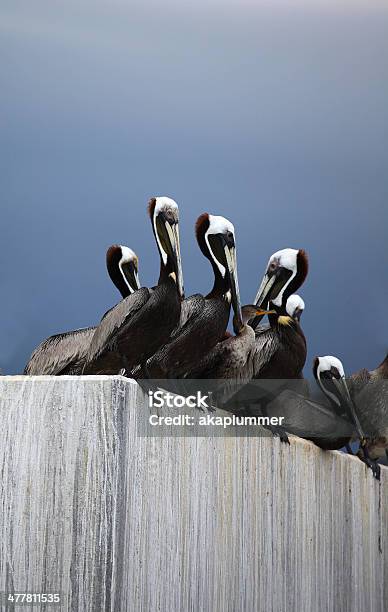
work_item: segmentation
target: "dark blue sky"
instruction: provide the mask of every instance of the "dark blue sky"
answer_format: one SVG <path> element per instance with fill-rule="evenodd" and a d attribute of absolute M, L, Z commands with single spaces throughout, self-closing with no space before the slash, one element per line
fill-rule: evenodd
<path fill-rule="evenodd" d="M 337 354 L 349 373 L 362 366 L 375 367 L 388 347 L 387 298 L 388 142 L 388 11 L 375 2 L 317 3 L 313 10 L 303 1 L 267 3 L 200 1 L 194 6 L 168 3 L 29 1 L 3 0 L 0 9 L 0 84 L 1 286 L 0 366 L 4 373 L 20 372 L 35 345 L 52 333 L 95 323 L 118 298 L 105 270 L 105 248 L 114 241 L 129 245 L 139 254 L 141 282 L 152 285 L 158 276 L 158 258 L 145 208 L 150 195 L 170 195 L 180 204 L 183 266 L 187 293 L 208 291 L 212 273 L 194 241 L 193 228 L 196 217 L 204 211 L 227 216 L 236 226 L 241 294 L 244 302 L 252 301 L 269 255 L 282 247 L 304 247 L 310 254 L 310 275 L 301 292 L 307 304 L 303 322 L 309 345 L 309 362 L 315 354 Z"/>

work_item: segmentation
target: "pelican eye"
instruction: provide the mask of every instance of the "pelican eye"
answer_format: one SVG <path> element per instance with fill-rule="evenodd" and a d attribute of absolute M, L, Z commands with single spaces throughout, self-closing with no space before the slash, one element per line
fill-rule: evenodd
<path fill-rule="evenodd" d="M 274 260 L 274 261 L 271 262 L 268 267 L 268 272 L 272 273 L 276 270 L 278 266 L 278 262 Z"/>

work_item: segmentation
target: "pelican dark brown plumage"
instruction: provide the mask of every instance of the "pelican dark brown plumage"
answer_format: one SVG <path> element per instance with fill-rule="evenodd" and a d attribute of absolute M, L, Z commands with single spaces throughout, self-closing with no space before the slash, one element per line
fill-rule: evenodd
<path fill-rule="evenodd" d="M 235 395 L 239 389 L 251 379 L 253 373 L 251 356 L 255 342 L 255 332 L 247 322 L 256 316 L 263 316 L 270 313 L 251 305 L 245 305 L 235 313 L 233 320 L 235 335 L 227 334 L 225 338 L 218 342 L 210 352 L 191 370 L 190 375 L 192 379 L 205 379 L 212 382 L 207 383 L 207 391 L 213 392 L 213 400 L 218 407 L 222 407 L 230 397 Z"/>
<path fill-rule="evenodd" d="M 345 446 L 349 447 L 354 430 L 354 425 L 350 420 L 354 410 L 342 364 L 336 357 L 330 356 L 314 358 L 313 372 L 317 383 L 327 400 L 326 404 L 321 401 L 309 397 L 308 389 L 302 380 L 296 388 L 283 390 L 274 400 L 267 405 L 267 413 L 268 417 L 281 416 L 285 419 L 282 426 L 287 432 L 312 441 L 323 450 L 337 450 Z"/>
<path fill-rule="evenodd" d="M 86 355 L 96 327 L 87 327 L 58 334 L 51 336 L 42 342 L 33 352 L 24 370 L 25 375 L 62 375 L 69 374 L 78 375 L 82 373 Z M 135 253 L 126 246 L 118 245 L 112 245 L 108 250 L 106 256 L 106 263 L 109 276 L 121 294 L 125 298 L 140 288 L 138 273 L 138 259 Z"/>
<path fill-rule="evenodd" d="M 216 396 L 215 401 L 221 407 L 243 386 L 251 380 L 254 374 L 254 356 L 256 335 L 254 329 L 247 323 L 256 317 L 260 317 L 274 313 L 276 311 L 267 311 L 254 305 L 245 305 L 235 313 L 233 321 L 235 336 L 228 334 L 226 338 L 219 342 L 214 348 L 202 361 L 191 374 L 192 378 L 214 379 L 224 379 L 221 385 L 214 383 L 213 392 Z M 294 294 L 288 298 L 286 308 L 289 315 L 299 322 L 305 306 L 304 302 L 300 296 Z"/>
<path fill-rule="evenodd" d="M 334 405 L 337 414 L 348 420 L 351 433 L 347 446 L 350 452 L 349 442 L 357 439 L 361 442 L 358 457 L 372 470 L 375 477 L 380 478 L 380 468 L 377 461 L 386 456 L 388 445 L 388 355 L 379 367 L 371 371 L 364 369 L 354 374 L 346 381 L 342 363 L 333 356 L 316 357 L 314 364 L 314 374 L 326 396 L 335 398 L 336 391 L 340 391 L 345 398 L 345 403 L 348 413 L 340 412 L 340 404 Z"/>
<path fill-rule="evenodd" d="M 354 425 L 358 432 L 360 438 L 364 437 L 358 417 L 354 406 L 351 400 L 349 388 L 345 377 L 345 373 L 342 362 L 336 357 L 329 355 L 330 356 L 316 357 L 313 364 L 313 373 L 316 380 L 321 389 L 329 399 L 331 399 L 336 412 L 341 418 L 346 418 Z M 347 401 L 343 402 L 338 400 L 339 395 Z"/>
<path fill-rule="evenodd" d="M 385 456 L 388 445 L 388 360 L 387 357 L 374 371 L 361 370 L 346 380 L 342 362 L 336 357 L 329 355 L 315 358 L 313 366 L 313 374 L 320 388 L 329 401 L 329 406 L 326 407 L 302 394 L 287 390 L 281 393 L 268 407 L 270 417 L 282 413 L 286 418 L 285 428 L 292 433 L 311 440 L 324 450 L 340 449 L 345 446 L 351 454 L 350 442 L 360 440 L 359 458 L 373 471 L 374 477 L 379 478 L 380 470 L 377 461 Z"/>
<path fill-rule="evenodd" d="M 273 312 L 268 315 L 270 325 L 266 327 L 259 327 L 261 316 L 254 317 L 250 323 L 255 330 L 255 345 L 250 355 L 249 366 L 249 372 L 251 380 L 275 379 L 284 381 L 303 378 L 302 371 L 305 363 L 307 351 L 305 338 L 297 317 L 290 316 L 287 310 L 287 303 L 290 297 L 303 284 L 308 272 L 308 259 L 305 251 L 287 248 L 274 253 L 270 258 L 262 281 L 254 302 L 258 308 L 264 308 L 268 306 Z M 242 407 L 250 414 L 256 414 L 257 410 L 265 416 L 266 397 L 261 392 L 257 395 L 258 385 L 249 385 L 248 388 L 243 387 L 240 392 L 230 398 L 225 408 L 234 412 Z M 280 392 L 278 383 L 276 392 Z M 258 403 L 260 408 L 254 406 Z"/>
<path fill-rule="evenodd" d="M 227 327 L 232 303 L 235 310 L 239 308 L 239 293 L 236 264 L 235 232 L 232 223 L 223 217 L 204 213 L 198 219 L 196 225 L 196 235 L 199 246 L 203 254 L 211 263 L 214 274 L 214 283 L 211 292 L 204 297 L 200 294 L 192 295 L 184 304 L 184 318 L 176 329 L 167 343 L 154 355 L 147 361 L 147 372 L 151 378 L 157 379 L 191 377 L 190 372 L 224 336 Z M 139 370 L 135 372 L 136 379 L 144 377 L 144 371 Z"/>
<path fill-rule="evenodd" d="M 95 331 L 89 347 L 83 372 L 85 374 L 114 374 L 124 368 L 128 374 L 137 363 L 142 364 L 163 345 L 167 342 L 173 330 L 178 325 L 181 309 L 181 302 L 184 296 L 179 236 L 179 211 L 175 201 L 167 197 L 158 197 L 150 199 L 148 211 L 160 257 L 160 274 L 157 286 L 150 289 L 143 287 L 128 297 L 108 312 Z"/>

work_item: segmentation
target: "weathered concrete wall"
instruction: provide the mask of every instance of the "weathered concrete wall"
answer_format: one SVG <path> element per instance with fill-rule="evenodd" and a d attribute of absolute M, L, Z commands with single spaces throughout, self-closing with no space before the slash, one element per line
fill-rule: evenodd
<path fill-rule="evenodd" d="M 379 484 L 358 460 L 335 452 L 324 453 L 309 443 L 292 439 L 290 448 L 269 437 L 140 437 L 139 427 L 150 414 L 143 395 L 135 383 L 119 377 L 72 377 L 52 378 L 0 377 L 0 591 L 62 592 L 61 610 L 130 612 L 134 611 L 275 612 L 325 612 L 382 612 L 388 609 L 388 472 L 384 467 Z"/>

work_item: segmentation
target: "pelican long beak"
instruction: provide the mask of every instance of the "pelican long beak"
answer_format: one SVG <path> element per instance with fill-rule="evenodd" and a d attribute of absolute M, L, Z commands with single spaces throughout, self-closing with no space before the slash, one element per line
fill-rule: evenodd
<path fill-rule="evenodd" d="M 359 420 L 354 403 L 350 395 L 349 389 L 347 384 L 346 379 L 341 377 L 340 379 L 334 378 L 332 380 L 340 395 L 344 407 L 350 420 L 354 425 L 359 439 L 362 446 L 365 444 L 366 438 Z"/>
<path fill-rule="evenodd" d="M 243 325 L 242 318 L 241 303 L 238 280 L 237 269 L 237 265 L 236 250 L 235 246 L 229 246 L 225 243 L 224 248 L 225 256 L 227 267 L 229 273 L 231 294 L 231 301 L 235 316 L 235 319 L 238 325 Z"/>
<path fill-rule="evenodd" d="M 132 260 L 129 265 L 125 266 L 120 266 L 121 271 L 124 277 L 126 283 L 131 293 L 135 292 L 137 290 L 141 287 L 138 275 L 138 271 L 135 264 Z"/>
<path fill-rule="evenodd" d="M 177 287 L 181 299 L 184 299 L 184 290 L 183 275 L 181 257 L 180 244 L 179 227 L 177 222 L 172 225 L 167 221 L 165 221 L 165 225 L 169 240 L 171 248 L 171 252 L 174 266 L 175 270 Z"/>
<path fill-rule="evenodd" d="M 133 273 L 134 279 L 134 285 L 136 286 L 136 290 L 141 288 L 141 286 L 138 274 L 138 270 L 135 268 Z"/>
<path fill-rule="evenodd" d="M 273 296 L 271 291 L 275 283 L 276 279 L 276 275 L 269 276 L 267 272 L 263 278 L 260 286 L 256 295 L 254 302 L 258 307 L 262 307 L 263 305 L 268 303 L 272 297 L 277 297 Z"/>
<path fill-rule="evenodd" d="M 276 279 L 276 275 L 270 276 L 266 273 L 263 278 L 260 286 L 256 295 L 254 302 L 260 311 L 264 307 L 268 306 L 269 301 L 271 296 L 271 291 L 275 283 Z M 255 329 L 259 324 L 265 313 L 263 314 L 257 314 L 255 318 L 249 324 Z"/>

